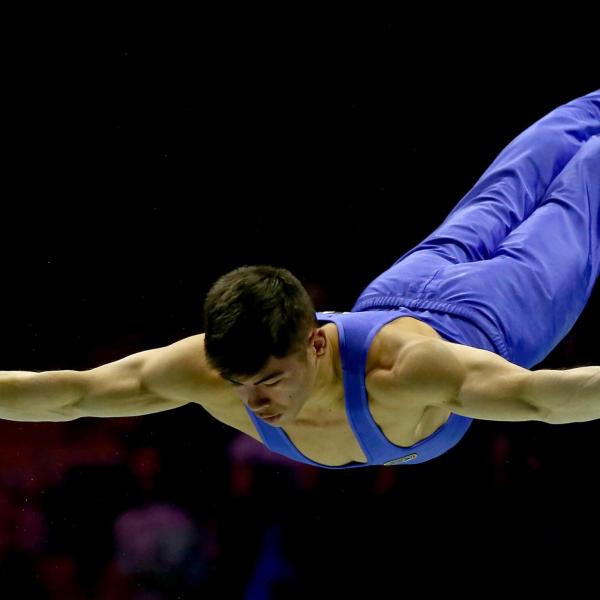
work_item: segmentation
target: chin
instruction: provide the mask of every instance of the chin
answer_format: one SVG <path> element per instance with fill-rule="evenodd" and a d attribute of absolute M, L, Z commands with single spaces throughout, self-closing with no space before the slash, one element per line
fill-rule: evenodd
<path fill-rule="evenodd" d="M 288 419 L 293 421 L 293 417 L 290 419 L 289 415 L 286 413 L 282 413 L 279 418 L 278 421 L 273 425 L 278 426 L 280 426 L 284 424 L 288 423 Z"/>
<path fill-rule="evenodd" d="M 273 417 L 264 419 L 265 422 L 272 426 L 277 426 L 277 424 L 281 422 L 281 421 L 284 417 L 283 413 Z"/>

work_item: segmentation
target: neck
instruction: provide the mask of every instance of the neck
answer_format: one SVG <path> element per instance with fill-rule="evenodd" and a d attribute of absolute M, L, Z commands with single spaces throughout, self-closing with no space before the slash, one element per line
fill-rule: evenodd
<path fill-rule="evenodd" d="M 339 413 L 339 409 L 344 407 L 344 396 L 343 379 L 338 334 L 336 324 L 330 323 L 323 327 L 327 340 L 323 355 L 317 359 L 315 378 L 311 396 L 299 415 L 304 420 L 321 423 L 328 417 Z"/>

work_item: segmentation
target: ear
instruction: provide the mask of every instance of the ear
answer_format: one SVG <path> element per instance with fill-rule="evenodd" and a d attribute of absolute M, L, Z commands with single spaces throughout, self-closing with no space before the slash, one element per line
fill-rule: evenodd
<path fill-rule="evenodd" d="M 309 338 L 309 342 L 317 356 L 321 356 L 325 351 L 327 344 L 327 338 L 323 329 L 321 328 L 316 328 L 311 331 Z"/>

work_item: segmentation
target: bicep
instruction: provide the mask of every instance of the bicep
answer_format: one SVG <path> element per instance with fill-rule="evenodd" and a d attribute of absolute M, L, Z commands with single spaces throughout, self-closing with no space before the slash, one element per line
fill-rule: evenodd
<path fill-rule="evenodd" d="M 169 345 L 133 354 L 120 360 L 84 372 L 86 393 L 80 404 L 80 416 L 136 416 L 169 410 L 191 403 L 199 404 L 203 406 L 215 404 L 228 392 L 228 387 L 219 375 L 208 367 L 204 351 L 204 333 L 179 340 Z"/>
<path fill-rule="evenodd" d="M 419 395 L 424 403 L 447 407 L 454 413 L 468 417 L 486 420 L 509 421 L 545 420 L 543 411 L 525 399 L 525 386 L 531 375 L 530 371 L 506 360 L 495 353 L 465 345 L 439 340 L 427 340 L 416 344 L 407 352 L 399 367 L 403 377 L 414 393 Z"/>
<path fill-rule="evenodd" d="M 76 417 L 122 417 L 139 416 L 176 408 L 187 403 L 178 402 L 164 396 L 145 384 L 143 376 L 144 370 L 153 356 L 153 349 L 128 356 L 122 359 L 102 365 L 96 368 L 81 372 L 84 392 L 75 409 Z"/>

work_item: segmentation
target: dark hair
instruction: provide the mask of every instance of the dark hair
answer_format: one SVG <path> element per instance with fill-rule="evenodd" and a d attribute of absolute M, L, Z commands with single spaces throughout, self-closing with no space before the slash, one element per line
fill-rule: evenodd
<path fill-rule="evenodd" d="M 205 351 L 209 366 L 217 370 L 225 377 L 243 376 L 249 377 L 263 369 L 271 356 L 281 358 L 300 353 L 306 343 L 306 338 L 311 328 L 317 325 L 314 305 L 309 295 L 298 279 L 286 269 L 265 265 L 240 267 L 220 277 L 211 287 L 204 302 Z"/>

